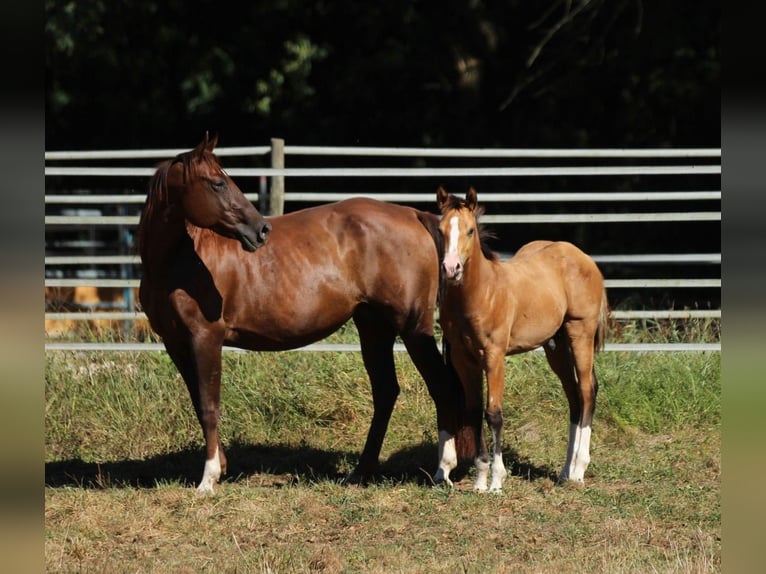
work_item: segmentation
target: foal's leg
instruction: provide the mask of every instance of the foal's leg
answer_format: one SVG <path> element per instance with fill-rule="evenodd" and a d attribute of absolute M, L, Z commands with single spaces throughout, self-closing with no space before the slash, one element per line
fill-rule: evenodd
<path fill-rule="evenodd" d="M 575 373 L 578 384 L 578 395 L 580 402 L 580 416 L 573 430 L 574 438 L 574 444 L 572 460 L 569 468 L 568 479 L 580 483 L 584 482 L 584 475 L 590 461 L 590 447 L 592 422 L 595 409 L 598 386 L 594 368 L 594 328 L 585 336 L 580 336 L 572 341 L 572 351 L 574 358 Z"/>
<path fill-rule="evenodd" d="M 353 317 L 359 333 L 361 349 L 364 364 L 371 382 L 374 412 L 365 445 L 356 468 L 348 480 L 355 481 L 373 473 L 377 469 L 381 448 L 391 415 L 400 390 L 396 376 L 393 349 L 396 334 L 394 329 L 383 319 L 371 313 L 365 308 L 359 308 Z"/>
<path fill-rule="evenodd" d="M 491 354 L 488 350 L 486 362 L 487 390 L 488 400 L 487 398 L 486 419 L 492 433 L 493 441 L 493 455 L 491 481 L 489 489 L 490 492 L 500 492 L 507 473 L 502 458 L 502 430 L 503 426 L 502 403 L 504 388 L 504 353 Z M 479 479 L 477 476 L 477 486 L 482 486 L 478 484 Z"/>
<path fill-rule="evenodd" d="M 580 417 L 580 405 L 579 392 L 575 375 L 574 364 L 569 341 L 562 329 L 543 346 L 549 365 L 560 380 L 569 405 L 570 428 L 567 451 L 566 460 L 560 473 L 560 480 L 568 480 L 574 458 L 574 454 L 577 438 L 577 430 Z"/>
<path fill-rule="evenodd" d="M 593 335 L 595 328 L 591 329 L 589 323 L 582 321 L 571 321 L 565 325 L 552 341 L 544 346 L 548 362 L 561 381 L 569 403 L 570 417 L 570 429 L 566 461 L 560 473 L 560 480 L 564 481 L 569 480 L 580 483 L 584 482 L 584 475 L 590 460 L 590 448 L 591 426 L 596 401 L 597 385 L 593 365 Z"/>

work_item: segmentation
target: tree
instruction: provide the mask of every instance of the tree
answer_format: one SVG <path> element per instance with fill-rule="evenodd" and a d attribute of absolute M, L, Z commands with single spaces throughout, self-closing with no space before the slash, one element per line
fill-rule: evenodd
<path fill-rule="evenodd" d="M 46 0 L 46 147 L 50 149 L 173 146 L 196 140 L 205 129 L 220 131 L 228 145 L 253 144 L 278 135 L 298 143 L 329 144 L 476 146 L 638 146 L 720 145 L 720 4 L 713 2 L 638 0 L 548 0 L 544 2 L 460 0 L 414 2 L 398 0 L 373 5 L 345 0 L 306 3 L 293 0 L 210 2 L 99 0 Z"/>

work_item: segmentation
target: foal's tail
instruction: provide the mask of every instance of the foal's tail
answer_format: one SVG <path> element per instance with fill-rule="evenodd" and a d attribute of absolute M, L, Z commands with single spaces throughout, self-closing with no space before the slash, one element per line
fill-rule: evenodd
<path fill-rule="evenodd" d="M 597 352 L 604 350 L 607 327 L 610 313 L 605 287 L 602 290 L 602 296 L 600 306 L 598 326 L 594 339 L 594 350 Z"/>

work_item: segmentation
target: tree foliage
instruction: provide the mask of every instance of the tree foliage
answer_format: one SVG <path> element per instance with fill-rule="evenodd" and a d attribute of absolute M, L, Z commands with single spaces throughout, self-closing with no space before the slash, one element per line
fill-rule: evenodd
<path fill-rule="evenodd" d="M 533 146 L 720 146 L 720 5 L 716 2 L 640 0 L 562 0 L 489 2 L 485 0 L 392 0 L 382 3 L 362 3 L 349 0 L 229 2 L 165 0 L 45 0 L 46 149 L 173 146 L 195 141 L 205 129 L 220 131 L 227 145 L 265 143 L 269 137 L 284 137 L 295 143 L 335 145 Z"/>

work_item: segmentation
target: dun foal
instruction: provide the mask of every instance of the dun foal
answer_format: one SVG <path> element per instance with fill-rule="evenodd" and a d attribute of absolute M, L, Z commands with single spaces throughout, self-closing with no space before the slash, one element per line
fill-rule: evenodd
<path fill-rule="evenodd" d="M 475 490 L 486 492 L 490 463 L 482 431 L 482 373 L 486 373 L 487 395 L 485 417 L 492 434 L 493 454 L 490 491 L 499 492 L 507 473 L 502 460 L 502 401 L 505 373 L 504 356 L 530 351 L 542 345 L 551 367 L 561 381 L 569 403 L 570 429 L 566 460 L 560 474 L 561 479 L 582 483 L 590 458 L 591 427 L 598 386 L 594 370 L 594 352 L 603 347 L 608 311 L 603 277 L 593 260 L 572 244 L 565 242 L 535 241 L 524 245 L 511 260 L 500 262 L 483 241 L 486 235 L 478 223 L 477 194 L 472 187 L 463 201 L 438 188 L 437 202 L 442 214 L 440 228 L 445 240 L 444 276 L 440 301 L 440 322 L 451 353 L 452 360 L 464 387 L 466 423 L 474 426 L 477 445 Z M 449 466 L 442 464 L 436 478 L 449 484 Z M 448 453 L 454 448 L 448 437 L 440 437 L 440 451 Z"/>

